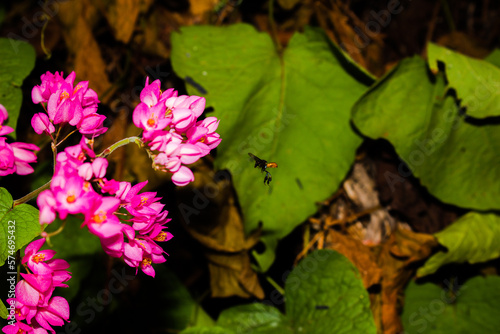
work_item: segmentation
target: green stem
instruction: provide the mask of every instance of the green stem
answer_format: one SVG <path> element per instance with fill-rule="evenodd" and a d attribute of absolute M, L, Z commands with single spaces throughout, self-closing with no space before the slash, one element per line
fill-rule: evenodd
<path fill-rule="evenodd" d="M 21 198 L 14 201 L 13 203 L 13 207 L 17 206 L 17 205 L 25 203 L 34 198 L 40 193 L 44 190 L 48 189 L 50 187 L 51 181 L 49 181 L 39 188 L 22 197 Z"/>
<path fill-rule="evenodd" d="M 134 137 L 125 138 L 119 141 L 102 151 L 97 157 L 105 157 L 109 155 L 114 151 L 117 149 L 130 143 L 135 143 L 140 147 L 142 148 L 144 143 L 143 142 L 139 137 L 133 136 Z"/>
<path fill-rule="evenodd" d="M 43 17 L 45 20 L 45 22 L 43 26 L 42 25 L 41 36 L 41 47 L 43 51 L 46 55 L 46 60 L 50 59 L 51 57 L 51 52 L 46 49 L 45 42 L 45 31 L 47 26 L 49 22 L 49 18 L 48 16 L 44 14 Z"/>
<path fill-rule="evenodd" d="M 267 276 L 266 275 L 266 279 L 283 297 L 285 294 L 285 293 L 284 289 L 275 282 L 271 277 Z"/>
<path fill-rule="evenodd" d="M 276 48 L 278 52 L 279 55 L 282 51 L 282 47 L 278 39 L 278 33 L 276 23 L 274 19 L 274 0 L 269 0 L 269 4 L 268 15 L 272 38 L 274 42 Z"/>
<path fill-rule="evenodd" d="M 441 5 L 444 12 L 445 18 L 446 21 L 451 31 L 455 31 L 455 27 L 452 16 L 450 8 L 448 2 L 445 0 L 440 0 Z"/>

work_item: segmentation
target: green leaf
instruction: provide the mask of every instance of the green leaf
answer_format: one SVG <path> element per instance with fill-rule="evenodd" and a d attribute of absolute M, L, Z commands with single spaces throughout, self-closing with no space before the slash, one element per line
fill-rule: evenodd
<path fill-rule="evenodd" d="M 369 296 L 364 287 L 357 268 L 345 257 L 336 251 L 328 250 L 317 250 L 306 257 L 288 276 L 285 284 L 286 306 L 286 316 L 282 315 L 279 310 L 271 306 L 257 303 L 233 307 L 222 312 L 216 324 L 218 328 L 222 328 L 227 331 L 222 333 L 270 334 L 283 333 L 313 333 L 317 334 L 344 333 L 376 333 L 376 329 L 370 306 Z M 202 333 L 211 333 L 209 327 L 199 327 L 191 332 L 183 331 L 182 334 L 191 333 L 201 333 L 202 328 L 208 331 Z"/>
<path fill-rule="evenodd" d="M 6 124 L 16 129 L 17 120 L 19 116 L 22 100 L 22 95 L 21 86 L 24 80 L 34 67 L 36 55 L 32 46 L 28 43 L 17 40 L 5 38 L 0 38 L 0 102 L 7 110 L 9 114 L 9 118 Z M 15 139 L 15 131 L 10 134 Z"/>
<path fill-rule="evenodd" d="M 428 259 L 423 267 L 419 268 L 417 272 L 417 276 L 425 276 L 433 273 L 439 268 L 445 264 L 455 262 L 460 263 L 467 262 L 472 264 L 480 262 L 484 262 L 496 258 L 500 256 L 500 249 L 498 246 L 498 240 L 500 240 L 500 217 L 494 214 L 483 214 L 475 212 L 470 212 L 460 218 L 451 225 L 434 235 L 442 246 L 446 247 L 448 251 L 441 251 L 435 254 Z"/>
<path fill-rule="evenodd" d="M 0 224 L 1 228 L 0 237 L 0 266 L 3 266 L 8 256 L 15 256 L 15 252 L 23 247 L 31 241 L 43 231 L 39 223 L 39 210 L 28 204 L 20 204 L 13 208 L 13 199 L 9 192 L 4 188 L 0 188 Z M 15 271 L 15 269 L 9 269 L 9 271 Z M 12 244 L 14 248 L 9 248 Z M 9 236 L 11 243 L 9 245 Z"/>
<path fill-rule="evenodd" d="M 213 327 L 202 327 L 198 326 L 196 327 L 192 327 L 184 330 L 179 334 L 236 334 L 234 331 L 222 328 L 217 326 Z"/>
<path fill-rule="evenodd" d="M 217 326 L 224 328 L 231 329 L 236 333 L 261 333 L 259 334 L 268 333 L 270 334 L 275 333 L 294 333 L 290 326 L 286 324 L 288 323 L 286 318 L 277 308 L 259 303 L 253 303 L 251 304 L 238 306 L 225 310 L 221 313 L 217 322 Z"/>
<path fill-rule="evenodd" d="M 437 334 L 460 333 L 497 333 L 500 326 L 500 318 L 497 313 L 500 308 L 500 277 L 496 276 L 474 277 L 461 286 L 454 296 L 433 283 L 419 285 L 413 282 L 409 284 L 405 292 L 405 303 L 402 316 L 403 325 L 406 334 Z"/>
<path fill-rule="evenodd" d="M 458 97 L 461 101 L 461 105 L 467 107 L 467 114 L 473 117 L 482 118 L 500 115 L 500 68 L 484 60 L 476 59 L 458 53 L 429 42 L 428 49 L 429 66 L 435 74 L 438 70 L 438 61 L 444 62 L 446 67 L 446 75 L 449 82 L 449 86 L 454 88 L 457 92 Z"/>
<path fill-rule="evenodd" d="M 353 108 L 353 122 L 363 134 L 373 139 L 384 138 L 391 142 L 398 154 L 404 162 L 399 165 L 400 176 L 406 177 L 411 174 L 404 163 L 410 168 L 413 173 L 429 191 L 443 202 L 467 208 L 487 210 L 500 208 L 500 169 L 491 167 L 500 165 L 500 127 L 496 125 L 476 126 L 467 122 L 459 113 L 452 96 L 448 96 L 443 76 L 439 74 L 433 79 L 429 73 L 424 61 L 418 57 L 402 60 L 397 68 L 379 81 Z M 399 177 L 399 182 L 404 182 L 404 178 Z"/>
<path fill-rule="evenodd" d="M 376 329 L 370 306 L 369 296 L 364 287 L 357 268 L 344 256 L 333 250 L 317 250 L 301 261 L 288 277 L 285 284 L 286 306 L 287 316 L 297 332 L 310 333 L 376 333 Z"/>
<path fill-rule="evenodd" d="M 4 303 L 0 299 L 0 317 L 4 319 L 8 319 L 7 318 L 9 314 L 9 312 L 6 307 Z"/>
<path fill-rule="evenodd" d="M 206 90 L 207 105 L 215 109 L 213 115 L 220 119 L 218 131 L 222 139 L 215 162 L 217 168 L 230 170 L 245 219 L 245 232 L 255 230 L 262 221 L 266 251 L 262 254 L 255 254 L 262 270 L 266 271 L 274 259 L 274 250 L 278 239 L 283 238 L 305 219 L 317 210 L 315 202 L 323 200 L 335 192 L 354 160 L 355 150 L 362 141 L 352 130 L 349 123 L 349 113 L 352 106 L 365 90 L 366 86 L 357 81 L 343 66 L 346 62 L 338 50 L 334 50 L 322 32 L 311 28 L 294 35 L 281 55 L 277 52 L 269 35 L 258 32 L 252 27 L 244 23 L 223 27 L 195 26 L 181 28 L 181 32 L 172 34 L 172 64 L 177 74 L 184 78 L 189 77 Z M 247 154 L 252 153 L 262 159 L 279 163 L 279 168 L 271 170 L 273 180 L 269 187 L 263 184 L 264 174 L 254 167 L 254 162 Z M 359 78 L 367 79 L 366 74 L 357 71 L 351 65 L 350 70 Z M 191 93 L 200 94 L 193 86 L 187 86 Z"/>
<path fill-rule="evenodd" d="M 496 66 L 496 67 L 500 67 L 500 49 L 494 49 L 484 60 Z"/>

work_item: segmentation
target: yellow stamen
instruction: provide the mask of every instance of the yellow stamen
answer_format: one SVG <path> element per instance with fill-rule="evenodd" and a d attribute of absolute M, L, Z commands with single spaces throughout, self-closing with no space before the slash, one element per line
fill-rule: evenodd
<path fill-rule="evenodd" d="M 153 261 L 149 258 L 144 258 L 141 263 L 141 266 L 144 267 L 151 266 L 151 262 Z"/>
<path fill-rule="evenodd" d="M 106 212 L 100 211 L 94 215 L 92 219 L 94 222 L 99 224 L 107 220 Z"/>
<path fill-rule="evenodd" d="M 167 233 L 163 231 L 161 232 L 154 238 L 153 239 L 153 240 L 158 241 L 165 241 L 167 234 Z"/>
<path fill-rule="evenodd" d="M 45 261 L 45 255 L 43 254 L 35 254 L 37 255 L 33 256 L 33 261 L 37 263 L 39 263 L 41 261 Z"/>
<path fill-rule="evenodd" d="M 61 93 L 59 101 L 61 102 L 63 100 L 69 98 L 69 93 L 65 91 Z"/>

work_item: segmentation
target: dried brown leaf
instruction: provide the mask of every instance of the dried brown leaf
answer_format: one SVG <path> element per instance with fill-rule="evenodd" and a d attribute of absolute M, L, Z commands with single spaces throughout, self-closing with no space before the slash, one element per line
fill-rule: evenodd
<path fill-rule="evenodd" d="M 430 235 L 413 232 L 399 224 L 398 228 L 394 230 L 388 240 L 382 244 L 378 261 L 379 266 L 382 270 L 382 281 L 380 315 L 384 333 L 394 334 L 403 332 L 403 330 L 399 315 L 401 305 L 400 298 L 403 294 L 403 290 L 409 280 L 413 275 L 413 270 L 407 267 L 409 262 L 423 259 L 429 255 L 431 247 L 437 244 L 434 238 Z"/>
<path fill-rule="evenodd" d="M 150 7 L 153 1 L 151 0 L 115 0 L 108 4 L 105 14 L 116 39 L 124 43 L 128 43 L 130 40 L 135 27 L 138 15 L 142 12 L 146 12 Z"/>
<path fill-rule="evenodd" d="M 380 283 L 382 273 L 376 262 L 376 257 L 370 247 L 366 246 L 360 241 L 348 235 L 343 234 L 334 230 L 330 229 L 327 236 L 327 248 L 334 249 L 348 258 L 358 269 L 362 277 L 365 288 L 368 288 L 373 285 Z"/>
<path fill-rule="evenodd" d="M 195 182 L 181 192 L 194 194 L 191 202 L 194 208 L 203 213 L 190 218 L 187 229 L 191 236 L 206 247 L 205 255 L 209 262 L 210 277 L 212 297 L 221 297 L 238 296 L 247 298 L 252 296 L 263 299 L 264 295 L 256 273 L 251 269 L 249 251 L 259 240 L 260 231 L 256 231 L 249 236 L 245 235 L 242 219 L 234 203 L 234 197 L 228 182 L 223 180 L 216 183 L 207 170 L 207 166 L 199 165 L 195 174 Z M 217 194 L 210 196 L 212 192 Z"/>
<path fill-rule="evenodd" d="M 92 29 L 98 17 L 98 10 L 87 0 L 72 2 L 64 2 L 60 4 L 60 13 L 58 16 L 63 26 L 63 35 L 69 51 L 74 57 L 74 70 L 77 76 L 76 81 L 81 80 L 90 81 L 89 86 L 100 96 L 111 87 L 106 71 L 106 65 L 103 59 L 99 46 L 92 33 Z"/>

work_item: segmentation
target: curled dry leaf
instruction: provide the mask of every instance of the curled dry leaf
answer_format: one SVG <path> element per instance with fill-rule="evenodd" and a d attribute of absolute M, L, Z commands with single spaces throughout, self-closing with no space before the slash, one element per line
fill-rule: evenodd
<path fill-rule="evenodd" d="M 69 51 L 74 57 L 74 70 L 78 75 L 77 80 L 88 80 L 93 90 L 100 96 L 109 89 L 111 85 L 106 72 L 106 64 L 102 57 L 99 46 L 92 33 L 93 26 L 97 21 L 99 17 L 99 12 L 90 1 L 86 0 L 72 2 L 63 2 L 59 4 L 60 12 L 58 16 L 63 26 L 63 35 Z"/>
<path fill-rule="evenodd" d="M 248 236 L 245 235 L 242 219 L 234 202 L 234 198 L 228 180 L 214 181 L 213 174 L 206 166 L 200 165 L 195 172 L 195 180 L 192 187 L 186 187 L 180 192 L 194 195 L 191 201 L 183 201 L 184 205 L 180 208 L 187 224 L 187 229 L 191 236 L 206 247 L 205 255 L 209 263 L 211 292 L 213 297 L 220 297 L 239 296 L 244 298 L 255 297 L 260 299 L 264 298 L 264 293 L 261 287 L 256 273 L 251 269 L 249 251 L 259 241 L 260 231 L 258 230 Z M 203 223 L 195 220 L 203 209 L 203 219 Z M 189 203 L 187 207 L 184 203 Z"/>
<path fill-rule="evenodd" d="M 152 4 L 153 0 L 114 0 L 109 3 L 107 8 L 104 12 L 109 23 L 113 31 L 113 33 L 116 39 L 124 43 L 128 43 L 130 40 L 135 27 L 138 15 L 142 12 L 146 12 Z"/>

